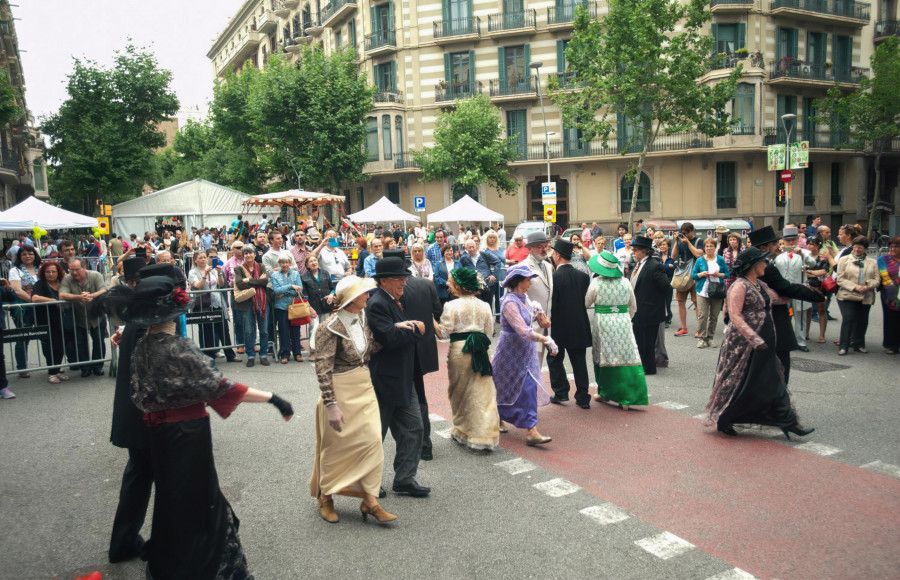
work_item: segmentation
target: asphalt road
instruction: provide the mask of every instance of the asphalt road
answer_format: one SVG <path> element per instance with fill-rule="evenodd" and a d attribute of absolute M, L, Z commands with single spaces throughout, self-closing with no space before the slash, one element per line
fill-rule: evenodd
<path fill-rule="evenodd" d="M 242 405 L 227 422 L 213 416 L 213 438 L 221 487 L 241 520 L 241 538 L 257 579 L 326 578 L 580 578 L 643 579 L 899 577 L 900 563 L 895 547 L 900 539 L 900 457 L 898 358 L 880 354 L 881 314 L 877 305 L 871 314 L 868 355 L 837 356 L 833 345 L 840 323 L 830 324 L 827 345 L 811 344 L 811 353 L 795 353 L 794 358 L 849 367 L 814 373 L 795 370 L 790 383 L 794 404 L 804 423 L 818 430 L 805 440 L 789 442 L 764 430 L 745 431 L 737 440 L 724 438 L 692 418 L 704 411 L 719 350 L 696 349 L 696 339 L 666 337 L 672 366 L 649 378 L 651 408 L 627 412 L 595 404 L 589 412 L 570 405 L 541 408 L 541 430 L 555 439 L 544 449 L 525 448 L 522 433 L 503 435 L 499 452 L 472 452 L 441 436 L 450 424 L 434 419 L 435 461 L 421 463 L 418 480 L 435 490 L 427 500 L 390 496 L 381 503 L 401 519 L 389 527 L 362 522 L 353 499 L 337 498 L 340 523 L 331 526 L 320 520 L 308 487 L 314 442 L 313 412 L 319 392 L 310 362 L 247 369 L 242 365 L 220 365 L 233 379 L 278 393 L 293 402 L 297 415 L 286 425 L 270 405 Z M 115 565 L 106 564 L 106 551 L 126 452 L 108 443 L 113 385 L 112 378 L 73 379 L 66 384 L 49 385 L 43 372 L 26 379 L 10 378 L 18 399 L 0 402 L 0 579 L 68 579 L 97 569 L 108 579 L 143 579 L 143 563 L 136 561 Z M 790 542 L 775 545 L 768 516 L 729 521 L 730 517 L 746 515 L 774 498 L 791 513 Z M 429 395 L 435 415 L 449 417 L 444 370 L 429 377 Z M 864 541 L 870 546 L 857 576 L 832 563 L 857 562 L 842 546 Z M 744 480 L 742 504 L 727 496 L 709 497 L 709 484 L 733 486 Z M 385 484 L 391 486 L 393 446 L 387 438 Z M 816 567 L 816 560 L 832 562 L 829 572 Z M 823 507 L 831 496 L 839 506 Z"/>

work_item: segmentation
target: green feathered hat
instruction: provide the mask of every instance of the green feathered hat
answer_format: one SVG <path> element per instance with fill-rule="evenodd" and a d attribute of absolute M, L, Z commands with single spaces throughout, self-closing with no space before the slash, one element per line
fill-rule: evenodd
<path fill-rule="evenodd" d="M 470 268 L 463 267 L 454 269 L 451 271 L 451 275 L 454 281 L 464 290 L 475 293 L 480 293 L 483 287 L 483 283 L 480 277 L 476 271 Z"/>

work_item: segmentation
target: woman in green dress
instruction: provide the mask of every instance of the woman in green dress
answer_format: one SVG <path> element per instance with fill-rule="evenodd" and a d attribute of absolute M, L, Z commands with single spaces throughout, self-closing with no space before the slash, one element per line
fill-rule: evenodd
<path fill-rule="evenodd" d="M 635 297 L 630 283 L 619 268 L 619 260 L 612 253 L 605 251 L 592 257 L 588 263 L 589 267 L 597 276 L 592 282 L 585 299 L 585 307 L 595 309 L 592 325 L 594 371 L 598 393 L 593 399 L 606 403 L 615 403 L 626 410 L 633 405 L 649 405 L 646 380 L 632 329 L 631 318 L 636 308 Z"/>

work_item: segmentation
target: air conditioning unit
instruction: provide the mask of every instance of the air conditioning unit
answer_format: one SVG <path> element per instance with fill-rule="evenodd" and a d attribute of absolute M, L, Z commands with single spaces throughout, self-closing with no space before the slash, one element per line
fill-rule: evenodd
<path fill-rule="evenodd" d="M 811 69 L 810 65 L 804 65 L 801 67 L 801 71 L 803 75 L 808 75 L 811 73 Z"/>

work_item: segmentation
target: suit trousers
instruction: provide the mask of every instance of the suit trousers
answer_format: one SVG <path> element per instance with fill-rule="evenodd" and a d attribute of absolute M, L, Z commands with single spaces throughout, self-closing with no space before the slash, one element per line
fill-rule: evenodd
<path fill-rule="evenodd" d="M 839 341 L 841 349 L 857 348 L 864 348 L 866 335 L 868 327 L 871 305 L 866 305 L 861 302 L 846 300 L 837 300 L 841 315 L 840 339 Z"/>
<path fill-rule="evenodd" d="M 138 546 L 138 535 L 144 523 L 151 496 L 153 477 L 151 454 L 149 449 L 128 448 L 129 458 L 124 471 L 120 490 L 119 501 L 114 520 L 109 549 L 109 557 L 114 560 L 129 556 Z"/>
<path fill-rule="evenodd" d="M 657 367 L 668 367 L 669 363 L 669 359 L 665 343 L 665 321 L 659 324 L 657 336 L 657 340 L 655 346 L 655 359 Z"/>
<path fill-rule="evenodd" d="M 396 451 L 394 461 L 394 484 L 399 485 L 412 483 L 417 473 L 418 464 L 421 456 L 424 430 L 419 402 L 415 389 L 412 389 L 408 404 L 404 406 L 389 405 L 379 402 L 382 427 L 382 440 L 389 430 L 396 443 Z"/>
<path fill-rule="evenodd" d="M 659 325 L 658 323 L 652 324 L 643 324 L 633 323 L 633 330 L 643 368 L 645 375 L 656 375 L 656 366 L 655 351 Z"/>
<path fill-rule="evenodd" d="M 422 454 L 432 454 L 432 442 L 430 437 L 431 431 L 428 402 L 425 395 L 424 376 L 421 370 L 420 364 L 417 355 L 414 365 L 414 388 L 417 394 L 418 401 L 423 427 L 423 433 Z"/>
<path fill-rule="evenodd" d="M 568 399 L 570 387 L 564 364 L 567 353 L 573 370 L 576 390 L 575 395 L 576 403 L 590 403 L 589 386 L 589 379 L 586 360 L 586 348 L 560 347 L 557 355 L 548 357 L 548 363 L 551 386 L 556 397 L 562 399 Z"/>

